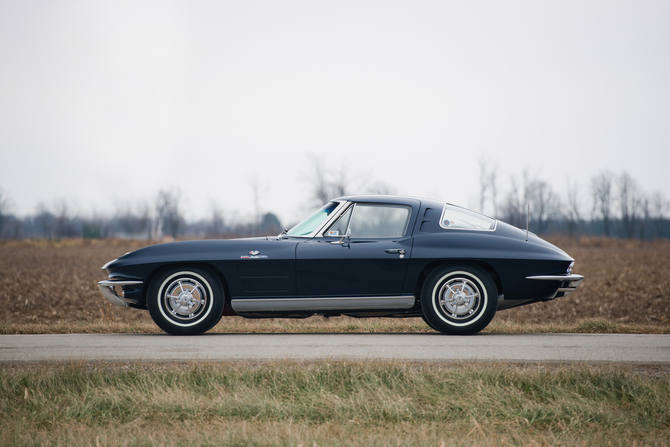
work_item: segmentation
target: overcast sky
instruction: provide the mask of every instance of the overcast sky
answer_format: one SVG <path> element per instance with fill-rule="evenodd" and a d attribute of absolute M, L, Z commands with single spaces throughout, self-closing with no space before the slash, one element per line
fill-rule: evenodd
<path fill-rule="evenodd" d="M 261 210 L 274 212 L 287 224 L 301 218 L 310 194 L 310 169 L 315 157 L 337 173 L 345 169 L 357 185 L 383 181 L 399 194 L 425 196 L 477 208 L 478 160 L 485 156 L 498 166 L 502 196 L 511 176 L 527 170 L 563 195 L 568 177 L 581 188 L 586 209 L 590 177 L 601 171 L 628 172 L 645 192 L 659 191 L 670 198 L 670 1 L 407 1 L 403 2 L 247 1 L 36 1 L 0 0 L 0 186 L 14 203 L 17 215 L 32 214 L 41 201 L 48 206 L 64 198 L 82 213 L 113 213 L 119 203 L 153 201 L 160 188 L 178 187 L 182 190 L 187 220 L 207 216 L 213 201 L 226 210 L 252 215 L 252 183 L 259 184 Z"/>

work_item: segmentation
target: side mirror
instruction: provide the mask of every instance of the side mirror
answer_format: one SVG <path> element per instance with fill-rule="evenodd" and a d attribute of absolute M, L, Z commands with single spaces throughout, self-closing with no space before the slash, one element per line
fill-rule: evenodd
<path fill-rule="evenodd" d="M 331 244 L 342 245 L 348 244 L 350 240 L 351 233 L 351 229 L 349 228 L 348 227 L 346 234 L 347 235 L 342 236 L 340 240 L 330 242 Z M 345 242 L 345 238 L 347 239 Z"/>

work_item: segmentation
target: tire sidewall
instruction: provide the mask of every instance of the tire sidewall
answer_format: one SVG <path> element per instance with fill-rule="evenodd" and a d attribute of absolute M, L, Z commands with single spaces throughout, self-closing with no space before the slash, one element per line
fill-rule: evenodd
<path fill-rule="evenodd" d="M 497 309 L 497 289 L 489 274 L 479 267 L 472 265 L 451 266 L 439 267 L 429 275 L 421 290 L 421 303 L 424 315 L 434 329 L 445 334 L 474 334 L 485 328 L 493 318 Z M 438 294 L 443 284 L 455 278 L 463 278 L 472 282 L 478 290 L 480 297 L 480 304 L 476 311 L 470 318 L 462 320 L 455 320 L 447 317 L 438 302 Z"/>
<path fill-rule="evenodd" d="M 225 302 L 223 289 L 216 276 L 201 268 L 183 267 L 179 268 L 173 268 L 160 273 L 151 282 L 147 297 L 147 305 L 152 318 L 157 325 L 167 333 L 175 335 L 192 335 L 201 334 L 212 328 L 220 319 Z M 208 301 L 203 314 L 191 322 L 181 322 L 171 317 L 164 304 L 163 297 L 167 287 L 177 278 L 191 278 L 202 284 L 208 295 Z"/>

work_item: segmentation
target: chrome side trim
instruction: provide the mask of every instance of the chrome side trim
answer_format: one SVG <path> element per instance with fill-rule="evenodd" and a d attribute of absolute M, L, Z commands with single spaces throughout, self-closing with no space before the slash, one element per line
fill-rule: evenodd
<path fill-rule="evenodd" d="M 335 297 L 313 298 L 269 298 L 247 299 L 233 299 L 230 304 L 235 312 L 264 312 L 287 311 L 319 311 L 332 310 L 339 311 L 387 309 L 409 309 L 415 305 L 415 296 L 393 296 L 391 297 Z"/>
<path fill-rule="evenodd" d="M 567 274 L 563 275 L 546 275 L 530 276 L 525 278 L 528 279 L 534 280 L 555 281 L 560 281 L 561 283 L 553 298 L 560 293 L 564 294 L 561 296 L 566 296 L 576 290 L 582 282 L 584 278 L 582 275 L 574 274 Z"/>
<path fill-rule="evenodd" d="M 547 275 L 529 276 L 525 279 L 543 280 L 564 281 L 583 281 L 583 275 L 573 274 L 566 274 L 564 275 Z"/>
<path fill-rule="evenodd" d="M 105 280 L 98 282 L 98 287 L 103 296 L 110 302 L 115 305 L 123 307 L 128 307 L 128 303 L 124 299 L 123 297 L 116 292 L 115 287 L 119 286 L 136 285 L 140 285 L 144 283 L 142 281 Z"/>

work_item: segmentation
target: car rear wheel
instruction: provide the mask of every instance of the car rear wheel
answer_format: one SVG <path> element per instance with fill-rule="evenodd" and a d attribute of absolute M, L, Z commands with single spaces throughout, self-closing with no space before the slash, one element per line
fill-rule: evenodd
<path fill-rule="evenodd" d="M 149 287 L 147 302 L 150 314 L 155 323 L 166 332 L 173 335 L 194 335 L 201 334 L 212 328 L 219 321 L 222 314 L 225 302 L 223 289 L 218 279 L 208 271 L 198 268 L 174 268 L 163 272 L 154 278 Z"/>
<path fill-rule="evenodd" d="M 460 266 L 446 266 L 437 269 L 430 274 L 423 286 L 421 293 L 421 304 L 425 319 L 432 328 L 444 334 L 455 334 L 459 335 L 474 334 L 484 329 L 493 318 L 497 309 L 497 292 L 495 284 L 489 275 L 482 269 L 473 265 L 462 265 Z"/>

